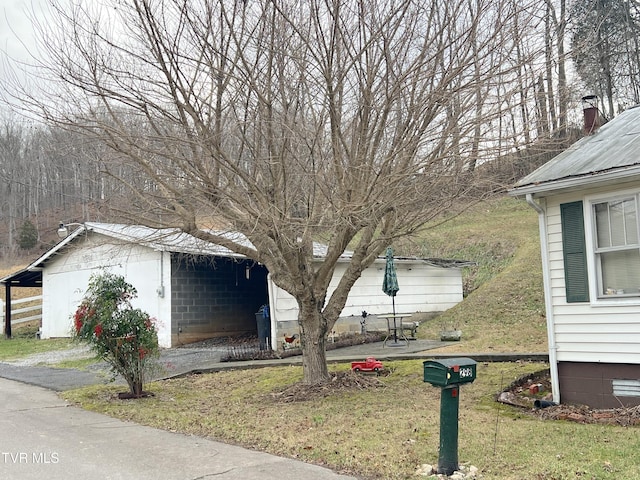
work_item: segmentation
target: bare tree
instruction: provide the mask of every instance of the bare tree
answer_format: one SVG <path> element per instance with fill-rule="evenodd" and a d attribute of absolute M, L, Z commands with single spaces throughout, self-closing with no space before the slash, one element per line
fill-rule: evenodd
<path fill-rule="evenodd" d="M 74 2 L 66 8 L 54 1 L 54 18 L 38 25 L 47 54 L 40 59 L 40 75 L 47 80 L 48 97 L 22 92 L 21 104 L 55 125 L 78 129 L 106 144 L 111 151 L 100 159 L 104 170 L 128 187 L 133 198 L 128 209 L 135 221 L 154 226 L 178 226 L 193 235 L 225 246 L 266 265 L 275 283 L 293 295 L 298 302 L 305 383 L 320 383 L 328 380 L 324 343 L 346 302 L 348 292 L 364 270 L 395 239 L 415 233 L 425 222 L 448 210 L 476 186 L 476 176 L 465 166 L 486 162 L 496 144 L 491 124 L 501 110 L 494 93 L 504 74 L 513 79 L 513 63 L 503 64 L 514 44 L 500 33 L 518 8 L 513 1 L 475 0 L 424 2 L 413 0 L 157 0 L 113 0 L 105 9 Z M 330 296 L 327 291 L 337 263 L 348 247 L 352 251 L 347 270 Z M 249 238 L 254 248 L 205 228 L 209 219 Z M 327 245 L 319 259 L 315 241 Z"/>
<path fill-rule="evenodd" d="M 7 232 L 0 234 L 1 253 L 9 256 L 16 248 L 16 232 L 25 220 L 29 220 L 41 231 L 52 232 L 61 220 L 81 219 L 95 220 L 96 207 L 108 196 L 123 195 L 122 184 L 103 178 L 98 164 L 91 160 L 103 158 L 107 152 L 101 142 L 89 141 L 86 136 L 68 129 L 52 128 L 10 115 L 0 120 L 0 197 L 2 205 L 0 216 Z"/>
<path fill-rule="evenodd" d="M 566 67 L 567 55 L 565 51 L 565 33 L 567 24 L 566 11 L 566 0 L 544 0 L 544 31 L 546 96 L 542 79 L 538 80 L 538 104 L 540 112 L 548 112 L 550 118 L 542 118 L 543 130 L 550 126 L 560 140 L 566 139 L 568 134 L 568 113 L 570 92 L 567 83 Z M 557 87 L 554 87 L 554 80 L 557 80 Z"/>
<path fill-rule="evenodd" d="M 24 128 L 15 122 L 5 120 L 0 127 L 0 196 L 2 208 L 1 215 L 2 220 L 7 226 L 8 236 L 7 241 L 7 245 L 2 247 L 8 254 L 15 246 L 15 240 L 14 236 L 17 226 L 18 212 L 20 208 L 17 201 L 17 193 L 18 187 L 16 183 L 19 179 L 24 178 L 20 170 L 21 168 L 24 144 Z"/>

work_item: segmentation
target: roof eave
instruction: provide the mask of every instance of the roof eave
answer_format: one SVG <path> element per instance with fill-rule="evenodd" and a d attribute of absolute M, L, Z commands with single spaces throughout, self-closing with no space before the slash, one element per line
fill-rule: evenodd
<path fill-rule="evenodd" d="M 27 266 L 25 270 L 32 271 L 36 271 L 41 270 L 44 263 L 57 253 L 67 245 L 73 241 L 80 235 L 86 232 L 92 230 L 84 225 L 79 227 L 75 230 L 53 247 L 33 262 Z"/>
<path fill-rule="evenodd" d="M 551 194 L 594 186 L 605 186 L 611 184 L 618 184 L 621 180 L 630 181 L 640 179 L 640 165 L 635 165 L 627 167 L 619 168 L 614 170 L 597 172 L 592 173 L 575 177 L 570 177 L 539 183 L 517 186 L 507 192 L 512 197 L 522 198 L 529 194 L 539 197 L 549 196 Z"/>

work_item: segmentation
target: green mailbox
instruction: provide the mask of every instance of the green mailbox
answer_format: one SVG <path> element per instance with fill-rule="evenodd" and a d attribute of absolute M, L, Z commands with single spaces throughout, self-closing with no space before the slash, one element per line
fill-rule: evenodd
<path fill-rule="evenodd" d="M 447 386 L 465 383 L 472 383 L 476 378 L 476 367 L 477 363 L 473 359 L 463 357 L 459 358 L 444 359 L 439 361 L 431 360 L 424 362 L 424 382 L 428 382 L 435 386 L 445 387 Z"/>
<path fill-rule="evenodd" d="M 424 381 L 441 388 L 440 433 L 440 440 L 439 457 L 437 474 L 451 475 L 459 468 L 458 461 L 458 435 L 459 389 L 460 384 L 473 382 L 476 378 L 476 361 L 465 357 L 437 360 L 424 361 Z"/>

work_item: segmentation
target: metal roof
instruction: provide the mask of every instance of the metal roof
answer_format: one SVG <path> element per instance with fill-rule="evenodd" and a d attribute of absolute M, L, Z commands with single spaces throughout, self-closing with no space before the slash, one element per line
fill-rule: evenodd
<path fill-rule="evenodd" d="M 140 244 L 159 251 L 166 251 L 196 255 L 207 255 L 223 257 L 246 258 L 245 256 L 232 251 L 227 248 L 195 237 L 176 228 L 157 229 L 144 226 L 115 224 L 93 223 L 84 224 L 89 230 L 127 242 Z M 211 234 L 228 239 L 242 246 L 255 250 L 254 246 L 244 234 L 237 232 L 206 230 Z M 313 256 L 319 258 L 326 256 L 328 247 L 319 243 L 313 242 Z M 351 258 L 352 252 L 346 250 L 340 258 Z"/>
<path fill-rule="evenodd" d="M 57 255 L 68 245 L 84 234 L 92 232 L 125 242 L 139 244 L 160 251 L 169 251 L 178 253 L 235 258 L 246 258 L 226 248 L 197 238 L 187 234 L 176 228 L 157 229 L 138 225 L 130 225 L 87 222 L 72 232 L 65 238 L 24 269 L 4 277 L 0 279 L 0 284 L 8 284 L 18 286 L 41 286 L 42 278 L 41 271 L 45 264 L 53 257 Z M 252 247 L 251 243 L 242 235 L 238 233 L 218 232 L 211 232 L 226 236 L 244 245 Z M 34 273 L 39 281 L 39 285 L 29 285 L 34 281 Z"/>
<path fill-rule="evenodd" d="M 573 188 L 589 184 L 615 182 L 635 176 L 640 176 L 640 106 L 635 106 L 622 113 L 598 129 L 594 134 L 584 137 L 560 154 L 517 182 L 509 194 L 515 196 Z"/>
<path fill-rule="evenodd" d="M 167 228 L 159 229 L 138 225 L 130 225 L 87 222 L 84 226 L 90 231 L 129 243 L 136 243 L 156 250 L 197 255 L 208 255 L 226 257 L 244 257 L 224 247 L 195 237 L 184 232 L 177 228 Z M 239 233 L 218 231 L 211 231 L 212 234 L 224 237 L 249 248 L 254 248 L 250 241 L 243 235 Z"/>
<path fill-rule="evenodd" d="M 88 222 L 73 231 L 69 235 L 24 269 L 4 277 L 0 279 L 0 284 L 7 284 L 17 286 L 41 286 L 42 280 L 42 270 L 47 261 L 62 251 L 68 245 L 81 236 L 91 232 L 104 235 L 124 242 L 142 245 L 160 251 L 166 251 L 194 255 L 201 255 L 234 258 L 247 258 L 222 246 L 196 238 L 176 228 L 169 228 L 159 229 L 137 225 L 131 225 Z M 422 263 L 443 268 L 458 268 L 475 265 L 475 262 L 460 260 L 407 257 L 395 257 L 399 263 Z M 215 231 L 209 231 L 213 234 L 225 237 L 249 248 L 254 248 L 251 242 L 242 234 L 237 232 Z M 319 258 L 326 256 L 328 246 L 315 242 L 313 248 L 314 257 Z M 344 260 L 351 258 L 353 251 L 344 251 L 340 258 Z M 386 257 L 379 257 L 375 262 L 384 262 Z"/>

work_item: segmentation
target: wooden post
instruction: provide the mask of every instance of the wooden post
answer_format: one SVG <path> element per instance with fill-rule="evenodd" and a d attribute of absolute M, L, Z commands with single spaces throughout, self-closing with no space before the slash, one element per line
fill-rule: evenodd
<path fill-rule="evenodd" d="M 11 294 L 10 281 L 5 284 L 5 333 L 6 339 L 10 339 L 12 334 L 11 329 Z"/>

